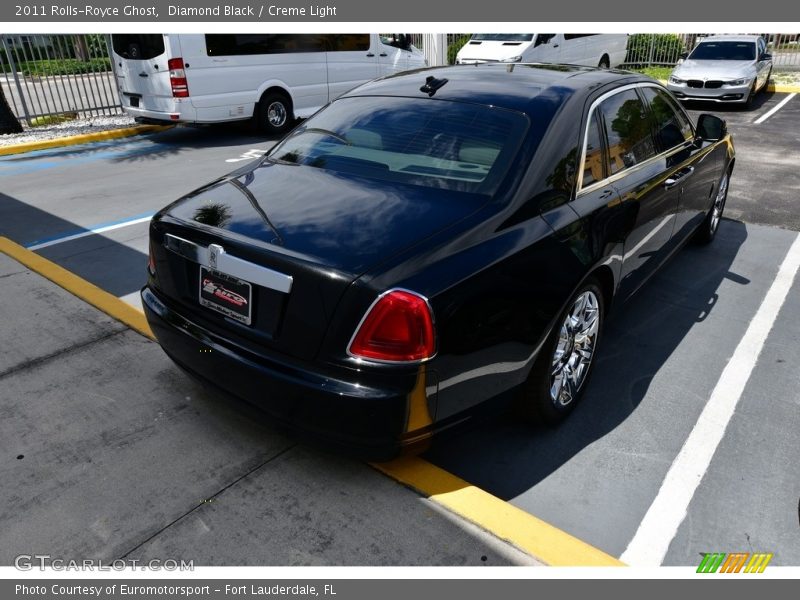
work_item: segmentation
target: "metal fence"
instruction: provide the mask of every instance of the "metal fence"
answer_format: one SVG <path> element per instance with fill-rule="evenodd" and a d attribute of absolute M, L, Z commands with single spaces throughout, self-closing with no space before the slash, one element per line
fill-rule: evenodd
<path fill-rule="evenodd" d="M 122 109 L 113 72 L 107 36 L 100 34 L 62 35 L 36 34 L 32 35 L 3 35 L 0 50 L 0 84 L 9 103 L 19 119 L 24 119 L 30 125 L 39 117 L 70 114 L 83 117 L 119 114 Z"/>

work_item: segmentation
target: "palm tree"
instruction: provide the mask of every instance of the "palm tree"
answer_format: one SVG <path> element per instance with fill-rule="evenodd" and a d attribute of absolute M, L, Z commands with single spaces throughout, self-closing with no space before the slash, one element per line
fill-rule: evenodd
<path fill-rule="evenodd" d="M 23 131 L 21 125 L 16 117 L 7 101 L 3 91 L 2 86 L 0 86 L 0 134 L 7 134 L 20 133 Z"/>

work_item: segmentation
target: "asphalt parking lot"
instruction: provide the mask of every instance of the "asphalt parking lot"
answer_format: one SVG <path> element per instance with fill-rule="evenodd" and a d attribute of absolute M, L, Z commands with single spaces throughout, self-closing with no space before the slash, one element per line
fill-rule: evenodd
<path fill-rule="evenodd" d="M 728 365 L 748 336 L 785 263 L 797 247 L 800 138 L 800 98 L 778 94 L 762 94 L 752 109 L 689 106 L 693 115 L 711 111 L 727 120 L 737 148 L 737 161 L 720 236 L 711 247 L 688 246 L 609 321 L 597 371 L 583 403 L 563 426 L 550 430 L 521 425 L 507 414 L 488 417 L 436 441 L 425 460 L 613 556 L 635 565 L 654 563 L 643 547 L 664 546 L 663 565 L 697 565 L 703 552 L 772 552 L 774 565 L 800 565 L 800 451 L 795 440 L 800 427 L 800 376 L 794 366 L 800 359 L 800 283 L 790 278 L 785 301 L 766 324 L 762 351 L 744 362 L 748 374 L 729 414 L 715 416 L 708 431 L 704 409 L 712 397 L 724 396 Z M 166 556 L 196 560 L 200 564 L 530 564 L 531 558 L 361 463 L 311 448 L 261 422 L 249 409 L 201 388 L 176 369 L 154 344 L 0 254 L 0 299 L 10 312 L 2 327 L 6 350 L 0 363 L 0 474 L 6 482 L 0 493 L 8 509 L 0 518 L 0 564 L 11 564 L 15 553 L 37 551 L 74 557 Z M 0 157 L 0 233 L 135 307 L 145 278 L 147 220 L 152 213 L 182 194 L 258 156 L 272 143 L 235 128 L 176 129 L 151 136 Z M 684 517 L 675 529 L 652 527 L 651 507 L 677 498 L 670 480 L 693 477 Z M 707 439 L 721 434 L 705 468 L 702 456 L 681 458 L 686 440 Z"/>

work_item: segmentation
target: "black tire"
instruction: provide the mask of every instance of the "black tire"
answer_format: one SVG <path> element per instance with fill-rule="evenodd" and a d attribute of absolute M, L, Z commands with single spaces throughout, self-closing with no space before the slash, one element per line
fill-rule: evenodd
<path fill-rule="evenodd" d="M 598 67 L 604 69 L 608 69 L 610 66 L 610 60 L 608 56 L 607 55 L 603 55 L 598 64 Z"/>
<path fill-rule="evenodd" d="M 756 81 L 754 81 L 751 87 L 746 100 L 745 105 L 744 104 L 745 109 L 750 109 L 753 105 L 757 94 Z"/>
<path fill-rule="evenodd" d="M 544 344 L 527 380 L 520 391 L 518 402 L 518 412 L 524 418 L 531 421 L 554 425 L 562 421 L 570 414 L 585 392 L 597 358 L 605 315 L 605 304 L 601 287 L 595 279 L 589 279 L 577 290 L 556 322 L 553 330 Z M 585 364 L 576 353 L 580 342 L 576 333 L 566 331 L 567 317 L 574 314 L 579 301 L 586 294 L 591 294 L 592 302 L 596 308 L 596 330 L 591 336 L 591 356 Z M 582 371 L 576 387 L 563 384 L 565 374 L 569 365 L 577 366 Z M 553 392 L 558 386 L 559 372 L 563 383 L 557 392 Z M 555 367 L 558 362 L 561 368 Z"/>
<path fill-rule="evenodd" d="M 278 92 L 272 92 L 264 95 L 258 103 L 258 110 L 256 111 L 257 125 L 260 132 L 272 136 L 281 135 L 288 131 L 293 122 L 291 101 L 285 94 Z"/>
<path fill-rule="evenodd" d="M 704 220 L 698 229 L 695 235 L 695 240 L 701 244 L 709 244 L 716 236 L 723 214 L 727 198 L 731 173 L 730 167 L 724 173 L 717 187 L 717 192 L 711 207 Z M 719 212 L 715 216 L 717 210 Z"/>

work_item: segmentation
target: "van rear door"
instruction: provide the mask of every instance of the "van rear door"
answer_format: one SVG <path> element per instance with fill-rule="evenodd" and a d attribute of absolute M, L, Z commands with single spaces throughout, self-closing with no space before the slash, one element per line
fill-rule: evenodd
<path fill-rule="evenodd" d="M 177 36 L 166 36 L 162 34 L 113 34 L 112 39 L 112 48 L 119 90 L 123 107 L 150 111 L 169 112 L 174 111 L 174 102 L 169 73 L 168 58 L 181 57 Z"/>

